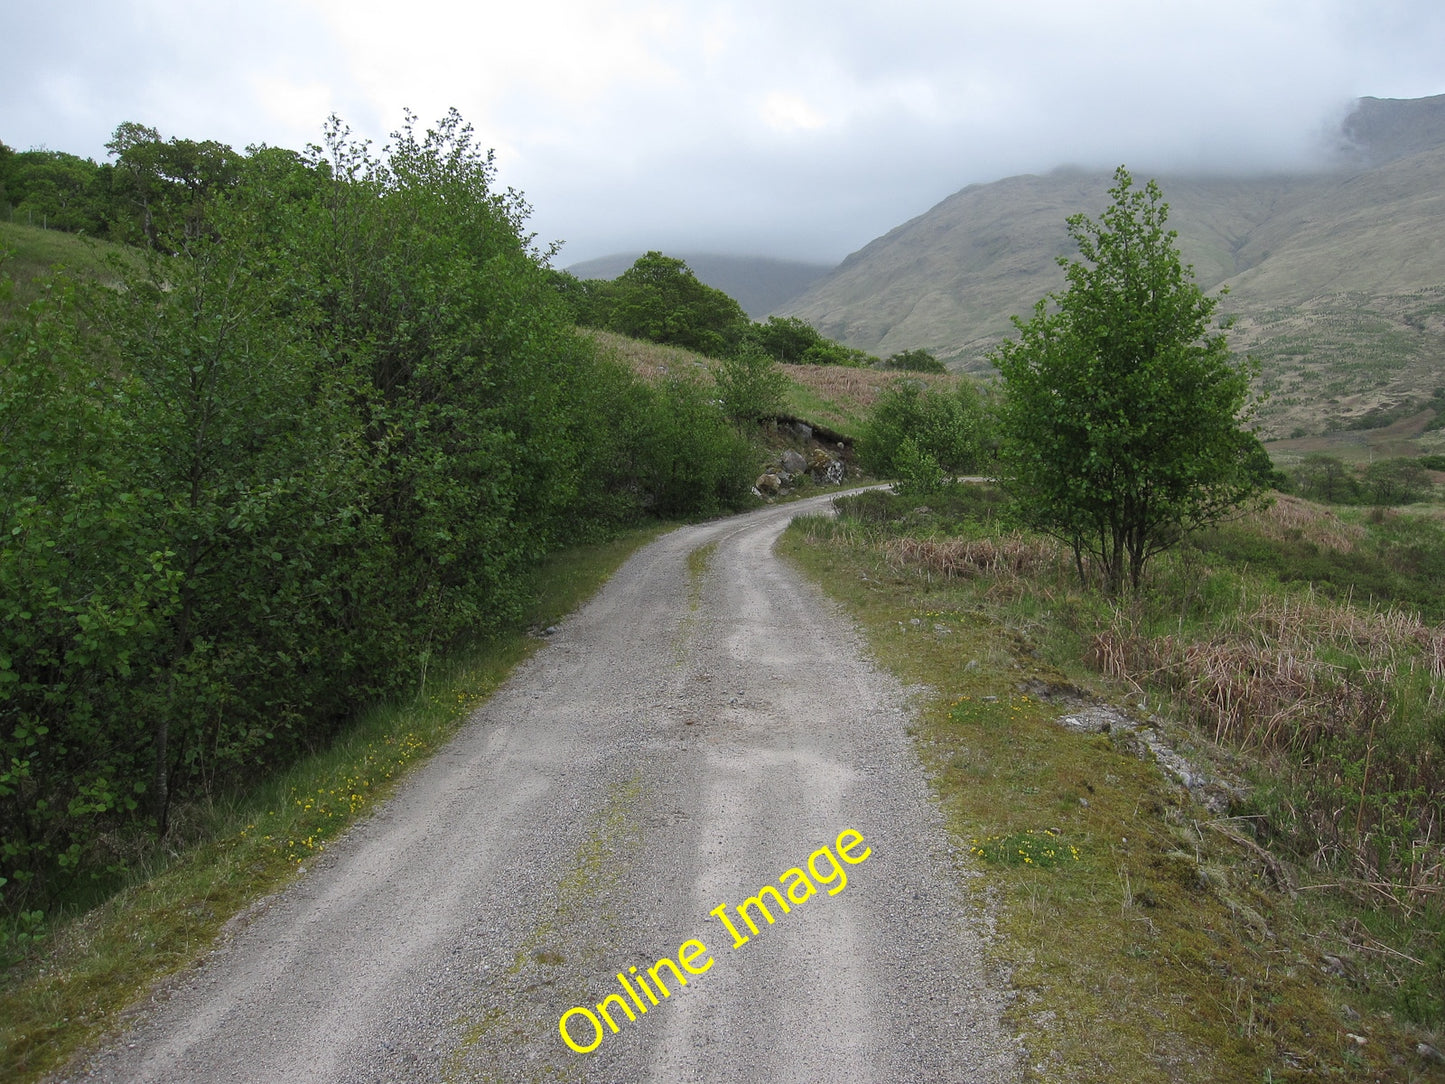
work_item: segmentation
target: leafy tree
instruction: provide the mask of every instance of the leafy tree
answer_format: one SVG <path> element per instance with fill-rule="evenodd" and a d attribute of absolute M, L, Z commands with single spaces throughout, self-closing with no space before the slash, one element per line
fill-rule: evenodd
<path fill-rule="evenodd" d="M 96 236 L 106 235 L 109 223 L 109 166 L 101 167 L 91 160 L 64 153 L 47 151 L 28 151 L 11 155 L 0 183 L 0 202 L 12 202 L 16 212 L 35 224 L 73 232 L 85 231 Z"/>
<path fill-rule="evenodd" d="M 809 350 L 826 342 L 823 336 L 808 323 L 797 317 L 769 316 L 766 321 L 754 325 L 750 334 L 762 350 L 782 363 L 789 364 L 801 363 Z"/>
<path fill-rule="evenodd" d="M 858 448 L 861 460 L 872 472 L 883 477 L 904 477 L 906 469 L 930 460 L 942 473 L 960 474 L 976 468 L 986 442 L 987 420 L 974 384 L 962 380 L 952 392 L 932 390 L 916 379 L 900 379 L 885 390 L 874 404 Z"/>
<path fill-rule="evenodd" d="M 741 426 L 754 425 L 781 412 L 788 380 L 771 356 L 754 349 L 744 349 L 731 358 L 724 359 L 715 374 L 723 410 L 729 419 Z"/>
<path fill-rule="evenodd" d="M 934 456 L 920 446 L 913 436 L 907 436 L 900 444 L 894 459 L 898 480 L 894 487 L 895 491 L 901 495 L 914 496 L 926 496 L 940 490 L 947 482 L 947 475 Z"/>
<path fill-rule="evenodd" d="M 838 365 L 856 367 L 864 367 L 877 364 L 878 359 L 859 349 L 851 348 L 832 340 L 821 339 L 808 349 L 800 360 L 802 364 L 827 365 Z"/>
<path fill-rule="evenodd" d="M 1111 207 L 1096 221 L 1079 214 L 1066 220 L 1082 259 L 1060 258 L 1069 286 L 1063 294 L 1039 301 L 1030 320 L 1014 319 L 1019 339 L 1003 343 L 991 356 L 1003 377 L 1006 395 L 1001 418 L 1005 471 L 1022 518 L 1071 545 L 1082 579 L 1085 554 L 1094 558 L 1106 589 L 1114 592 L 1127 582 L 1137 588 L 1148 560 L 1188 532 L 1217 521 L 1256 490 L 1259 482 L 1244 468 L 1252 438 L 1239 427 L 1253 369 L 1232 359 L 1224 333 L 1212 330 L 1216 300 L 1205 296 L 1179 258 L 1160 189 L 1152 180 L 1141 192 L 1122 166 L 1115 173 Z"/>
<path fill-rule="evenodd" d="M 924 349 L 915 349 L 895 353 L 880 364 L 883 369 L 942 374 L 947 372 L 946 368 L 936 356 Z"/>
<path fill-rule="evenodd" d="M 736 349 L 751 324 L 738 302 L 725 293 L 700 282 L 685 262 L 653 250 L 638 259 L 613 285 L 609 323 L 610 329 L 632 337 L 684 347 L 714 357 L 726 357 Z"/>
<path fill-rule="evenodd" d="M 207 231 L 206 208 L 216 195 L 232 188 L 239 180 L 244 158 L 227 145 L 212 140 L 200 141 L 175 138 L 164 142 L 155 128 L 129 121 L 118 125 L 106 147 L 115 160 L 114 185 L 119 203 L 130 208 L 131 238 L 168 252 L 175 252 Z"/>
<path fill-rule="evenodd" d="M 1384 505 L 1411 503 L 1422 499 L 1430 490 L 1430 482 L 1426 468 L 1416 460 L 1407 458 L 1389 458 L 1374 462 L 1365 470 L 1365 484 L 1369 491 L 1371 500 L 1377 504 Z"/>
<path fill-rule="evenodd" d="M 1325 453 L 1311 453 L 1303 458 L 1294 470 L 1295 481 L 1302 495 L 1329 503 L 1341 503 L 1353 501 L 1358 494 L 1358 482 L 1343 460 Z"/>

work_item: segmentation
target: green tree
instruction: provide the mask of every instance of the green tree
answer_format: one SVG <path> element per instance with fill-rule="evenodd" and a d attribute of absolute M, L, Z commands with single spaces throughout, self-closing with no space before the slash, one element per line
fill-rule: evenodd
<path fill-rule="evenodd" d="M 951 392 L 929 389 L 917 378 L 902 378 L 885 390 L 874 404 L 859 444 L 859 454 L 866 467 L 878 476 L 903 478 L 921 463 L 931 462 L 944 474 L 958 474 L 975 469 L 986 443 L 987 422 L 978 394 L 972 383 L 964 380 Z"/>
<path fill-rule="evenodd" d="M 684 347 L 714 357 L 728 357 L 738 346 L 751 324 L 738 302 L 725 293 L 700 282 L 684 261 L 650 250 L 617 279 L 612 292 L 609 329 L 632 337 Z"/>
<path fill-rule="evenodd" d="M 1239 426 L 1249 393 L 1251 365 L 1233 360 L 1224 333 L 1213 324 L 1217 299 L 1206 297 L 1182 262 L 1166 223 L 1168 207 L 1154 181 L 1139 191 L 1122 165 L 1114 174 L 1113 202 L 1098 221 L 1077 214 L 1066 221 L 1082 259 L 1059 258 L 1069 282 L 1065 293 L 1038 301 L 1031 319 L 1014 321 L 1019 337 L 1000 346 L 991 357 L 1004 378 L 1005 398 L 1001 417 L 1005 473 L 1023 519 L 1072 546 L 1081 579 L 1086 577 L 1085 556 L 1093 557 L 1105 587 L 1112 592 L 1127 583 L 1137 588 L 1148 560 L 1188 532 L 1217 521 L 1257 489 L 1258 481 L 1246 468 L 1253 438 Z"/>
<path fill-rule="evenodd" d="M 754 425 L 781 412 L 788 380 L 772 358 L 759 350 L 745 348 L 732 357 L 723 360 L 715 374 L 724 413 L 736 424 L 742 426 Z"/>
<path fill-rule="evenodd" d="M 896 353 L 884 360 L 879 367 L 885 369 L 911 371 L 940 374 L 948 372 L 946 368 L 936 356 L 924 349 L 914 349 Z"/>
<path fill-rule="evenodd" d="M 1431 485 L 1426 468 L 1416 460 L 1405 458 L 1391 458 L 1377 461 L 1369 465 L 1365 472 L 1365 483 L 1370 493 L 1371 500 L 1380 505 L 1412 503 L 1421 499 L 1429 492 Z"/>
<path fill-rule="evenodd" d="M 808 350 L 825 342 L 823 336 L 813 327 L 798 317 L 769 316 L 766 321 L 754 325 L 749 335 L 764 351 L 782 363 L 789 364 L 801 363 Z"/>
<path fill-rule="evenodd" d="M 1347 465 L 1340 458 L 1323 453 L 1311 453 L 1303 458 L 1294 470 L 1295 482 L 1302 494 L 1313 499 L 1331 503 L 1346 503 L 1355 499 L 1358 494 L 1358 483 Z"/>

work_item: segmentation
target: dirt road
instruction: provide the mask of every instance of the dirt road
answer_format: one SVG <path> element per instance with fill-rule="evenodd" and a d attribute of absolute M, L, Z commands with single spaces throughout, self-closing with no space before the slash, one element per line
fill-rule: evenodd
<path fill-rule="evenodd" d="M 116 1044 L 67 1078 L 119 1081 L 534 1081 L 804 1082 L 1005 1081 L 1018 1078 L 1016 1050 L 997 1023 L 1001 1002 L 982 977 L 978 922 L 962 898 L 944 834 L 909 745 L 905 691 L 867 662 L 845 620 L 770 549 L 793 514 L 825 507 L 823 498 L 675 531 L 642 550 L 483 707 L 460 735 L 375 815 L 355 828 Z"/>

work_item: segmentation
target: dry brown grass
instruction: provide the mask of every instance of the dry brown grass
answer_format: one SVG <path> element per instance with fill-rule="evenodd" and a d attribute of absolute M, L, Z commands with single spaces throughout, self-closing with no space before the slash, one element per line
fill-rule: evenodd
<path fill-rule="evenodd" d="M 1398 610 L 1372 611 L 1341 602 L 1266 594 L 1251 604 L 1243 599 L 1234 620 L 1210 634 L 1150 635 L 1127 609 L 1117 608 L 1109 625 L 1093 635 L 1085 660 L 1100 671 L 1142 689 L 1146 686 L 1171 692 L 1198 726 L 1218 742 L 1254 753 L 1276 765 L 1276 773 L 1306 779 L 1293 833 L 1311 839 L 1320 863 L 1345 855 L 1365 884 L 1387 889 L 1402 904 L 1445 891 L 1445 767 L 1413 728 L 1445 707 L 1445 626 L 1426 626 L 1416 615 Z"/>
<path fill-rule="evenodd" d="M 790 379 L 806 387 L 825 400 L 851 403 L 862 409 L 871 407 L 883 390 L 901 378 L 919 379 L 932 389 L 952 387 L 957 384 L 958 378 L 952 375 L 910 373 L 839 366 L 785 364 L 780 366 Z"/>
<path fill-rule="evenodd" d="M 1264 507 L 1252 509 L 1242 520 L 1263 536 L 1273 541 L 1307 541 L 1328 549 L 1349 553 L 1366 537 L 1365 528 L 1344 522 L 1331 510 L 1313 502 L 1280 493 L 1273 502 Z"/>
<path fill-rule="evenodd" d="M 685 349 L 636 339 L 599 329 L 579 328 L 579 333 L 589 336 L 609 355 L 625 364 L 640 376 L 651 381 L 670 377 L 701 381 L 710 378 L 714 360 Z"/>
<path fill-rule="evenodd" d="M 1016 532 L 994 538 L 933 540 L 908 537 L 891 539 L 884 544 L 884 552 L 891 566 L 897 569 L 910 568 L 945 578 L 986 576 L 999 577 L 1033 576 L 1057 566 L 1061 556 L 1061 547 L 1051 539 Z"/>

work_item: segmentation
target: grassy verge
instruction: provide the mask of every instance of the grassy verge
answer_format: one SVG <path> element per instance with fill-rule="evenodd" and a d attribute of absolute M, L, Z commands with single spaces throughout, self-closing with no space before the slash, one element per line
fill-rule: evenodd
<path fill-rule="evenodd" d="M 992 951 L 1017 992 L 1008 1021 L 1024 1037 L 1034 1080 L 1083 1081 L 1445 1080 L 1428 1047 L 1439 1047 L 1439 1006 L 1427 991 L 1445 963 L 1436 873 L 1420 869 L 1415 892 L 1380 890 L 1386 876 L 1364 877 L 1346 843 L 1313 857 L 1285 829 L 1290 808 L 1304 816 L 1312 779 L 1288 751 L 1215 738 L 1192 709 L 1208 699 L 1201 685 L 1138 668 L 1103 673 L 1090 647 L 1128 611 L 1078 592 L 1048 541 L 1000 530 L 987 492 L 960 503 L 932 499 L 926 512 L 880 495 L 867 497 L 840 520 L 797 520 L 780 545 L 859 619 L 880 662 L 936 693 L 921 710 L 918 745 L 951 830 L 982 868 L 976 891 L 996 904 L 998 938 Z M 1192 588 L 1196 604 L 1163 616 L 1134 613 L 1134 629 L 1159 639 L 1205 637 L 1233 611 L 1247 625 L 1257 606 L 1239 603 L 1239 591 L 1272 593 L 1282 587 L 1194 552 L 1160 562 L 1172 601 Z M 1186 791 L 1143 754 L 1146 737 L 1161 734 L 1217 785 Z M 1104 703 L 1128 707 L 1105 732 L 1075 731 L 1058 723 Z M 1138 732 L 1116 722 L 1125 715 L 1155 722 Z M 1245 798 L 1226 781 L 1236 778 L 1254 788 Z"/>
<path fill-rule="evenodd" d="M 307 861 L 386 797 L 412 766 L 437 751 L 539 641 L 519 633 L 462 651 L 432 671 L 418 696 L 367 710 L 340 740 L 249 795 L 183 811 L 197 843 L 179 854 L 160 849 L 143 857 L 134 883 L 99 908 L 59 925 L 24 959 L 12 965 L 0 979 L 0 1079 L 19 1083 L 38 1079 L 83 1046 L 116 1026 L 124 1009 L 152 985 L 195 964 L 232 919 L 303 872 Z M 584 602 L 633 551 L 667 528 L 659 526 L 630 533 L 610 543 L 557 553 L 539 570 L 537 598 L 527 625 L 545 628 Z"/>

